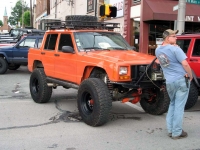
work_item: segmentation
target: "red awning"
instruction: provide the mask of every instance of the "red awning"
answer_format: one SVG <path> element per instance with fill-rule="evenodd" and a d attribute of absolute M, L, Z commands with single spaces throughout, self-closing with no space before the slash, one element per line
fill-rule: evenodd
<path fill-rule="evenodd" d="M 144 0 L 143 11 L 143 21 L 158 20 L 169 20 L 173 21 L 178 19 L 177 18 L 178 10 L 174 11 L 173 12 L 173 7 L 177 5 L 178 5 L 178 1 L 162 0 Z M 186 3 L 186 21 L 196 22 L 200 22 L 200 5 L 194 4 L 190 4 Z"/>

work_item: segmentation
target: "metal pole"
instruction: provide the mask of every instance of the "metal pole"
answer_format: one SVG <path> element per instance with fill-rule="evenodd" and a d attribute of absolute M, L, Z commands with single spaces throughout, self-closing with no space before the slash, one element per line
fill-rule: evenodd
<path fill-rule="evenodd" d="M 97 0 L 95 0 L 95 17 L 97 17 Z"/>
<path fill-rule="evenodd" d="M 33 27 L 33 21 L 32 8 L 32 0 L 30 0 L 30 26 Z"/>
<path fill-rule="evenodd" d="M 55 0 L 55 20 L 57 17 L 57 0 Z"/>
<path fill-rule="evenodd" d="M 186 4 L 186 0 L 179 0 L 178 9 L 177 24 L 177 29 L 179 30 L 178 34 L 180 34 L 184 32 L 185 28 L 185 18 Z"/>
<path fill-rule="evenodd" d="M 21 0 L 22 6 L 22 23 L 21 27 L 23 28 L 23 15 L 24 11 L 23 4 L 23 0 Z"/>

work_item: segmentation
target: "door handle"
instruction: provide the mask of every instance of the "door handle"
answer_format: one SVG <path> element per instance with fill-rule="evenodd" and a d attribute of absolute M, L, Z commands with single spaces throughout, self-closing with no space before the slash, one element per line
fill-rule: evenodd
<path fill-rule="evenodd" d="M 46 52 L 41 52 L 42 55 L 46 54 L 44 53 Z"/>
<path fill-rule="evenodd" d="M 56 56 L 61 56 L 58 54 L 53 54 Z"/>
<path fill-rule="evenodd" d="M 190 59 L 190 61 L 194 61 L 192 62 L 197 61 L 198 61 L 198 59 Z"/>

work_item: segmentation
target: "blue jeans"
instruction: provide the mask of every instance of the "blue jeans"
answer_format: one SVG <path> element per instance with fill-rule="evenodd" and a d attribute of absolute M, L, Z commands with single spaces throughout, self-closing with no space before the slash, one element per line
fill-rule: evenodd
<path fill-rule="evenodd" d="M 188 83 L 188 87 L 186 86 L 185 77 L 182 78 L 172 83 L 166 84 L 168 94 L 170 98 L 170 104 L 168 110 L 167 117 L 166 115 L 167 128 L 169 133 L 172 133 L 172 137 L 180 136 L 182 132 L 182 128 L 184 111 L 185 105 L 188 97 L 190 85 L 190 82 Z"/>

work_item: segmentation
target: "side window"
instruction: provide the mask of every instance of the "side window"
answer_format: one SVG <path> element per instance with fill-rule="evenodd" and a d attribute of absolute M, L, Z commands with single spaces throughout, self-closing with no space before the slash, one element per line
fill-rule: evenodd
<path fill-rule="evenodd" d="M 48 50 L 46 49 L 51 50 L 55 50 L 56 42 L 58 35 L 59 34 L 49 34 L 46 39 L 46 40 L 44 49 Z"/>
<path fill-rule="evenodd" d="M 192 56 L 200 56 L 200 39 L 196 39 L 193 50 Z"/>
<path fill-rule="evenodd" d="M 37 49 L 38 48 L 40 48 L 42 43 L 42 39 L 38 39 Z"/>
<path fill-rule="evenodd" d="M 19 44 L 19 46 L 24 47 L 34 47 L 34 46 L 36 39 L 30 39 L 26 38 L 24 41 Z"/>
<path fill-rule="evenodd" d="M 71 46 L 73 49 L 73 43 L 72 42 L 71 35 L 69 34 L 61 34 L 59 45 L 59 46 L 58 50 L 61 51 L 62 51 L 62 47 L 65 46 Z"/>
<path fill-rule="evenodd" d="M 189 39 L 178 39 L 177 41 L 177 45 L 181 46 L 179 47 L 185 52 L 183 53 L 187 53 L 189 45 L 191 40 Z"/>

